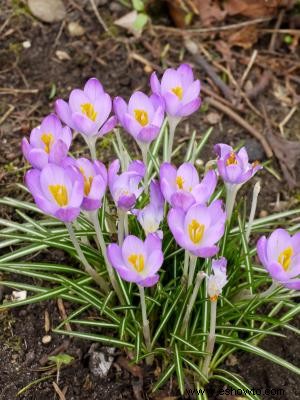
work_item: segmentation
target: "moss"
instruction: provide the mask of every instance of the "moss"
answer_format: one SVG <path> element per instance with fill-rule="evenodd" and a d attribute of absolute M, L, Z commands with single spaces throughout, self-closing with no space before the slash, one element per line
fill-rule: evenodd
<path fill-rule="evenodd" d="M 7 311 L 1 311 L 0 314 L 0 343 L 2 343 L 4 347 L 8 348 L 14 352 L 20 353 L 21 351 L 21 337 L 12 334 L 12 328 L 15 323 L 15 319 L 11 313 Z"/>

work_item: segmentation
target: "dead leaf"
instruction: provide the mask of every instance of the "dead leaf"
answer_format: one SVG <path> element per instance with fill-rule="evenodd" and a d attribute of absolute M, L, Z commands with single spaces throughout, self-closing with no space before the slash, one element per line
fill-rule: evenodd
<path fill-rule="evenodd" d="M 226 12 L 230 15 L 235 15 L 239 14 L 247 17 L 254 18 L 258 18 L 262 17 L 273 16 L 275 11 L 280 7 L 285 7 L 289 8 L 294 4 L 295 0 L 251 0 L 253 1 L 245 0 L 227 0 L 224 4 L 224 8 Z"/>
<path fill-rule="evenodd" d="M 71 58 L 67 52 L 61 50 L 57 50 L 55 53 L 57 57 L 60 61 L 66 61 L 71 60 Z"/>
<path fill-rule="evenodd" d="M 214 43 L 216 50 L 221 54 L 225 62 L 232 64 L 235 63 L 234 58 L 232 55 L 231 49 L 227 41 L 221 40 L 216 40 Z"/>
<path fill-rule="evenodd" d="M 230 34 L 227 39 L 229 44 L 233 46 L 236 46 L 241 47 L 245 49 L 249 49 L 250 48 L 257 42 L 258 38 L 258 32 L 256 26 L 245 26 L 245 27 L 241 29 Z"/>
<path fill-rule="evenodd" d="M 226 10 L 222 10 L 219 1 L 215 0 L 194 0 L 194 3 L 199 13 L 199 16 L 203 25 L 204 26 L 208 26 L 217 21 L 222 21 L 225 19 L 227 12 Z"/>
<path fill-rule="evenodd" d="M 50 23 L 63 20 L 66 15 L 66 10 L 62 0 L 28 0 L 28 6 L 32 14 L 37 18 L 44 22 Z"/>
<path fill-rule="evenodd" d="M 59 400 L 66 400 L 65 396 L 63 392 L 64 391 L 61 391 L 56 382 L 53 382 L 53 386 L 55 391 L 59 397 Z"/>

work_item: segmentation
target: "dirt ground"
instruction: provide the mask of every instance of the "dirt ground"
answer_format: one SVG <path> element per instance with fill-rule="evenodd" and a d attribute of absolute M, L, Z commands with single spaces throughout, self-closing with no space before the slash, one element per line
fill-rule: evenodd
<path fill-rule="evenodd" d="M 152 71 L 178 65 L 183 60 L 192 64 L 203 83 L 203 105 L 200 111 L 189 120 L 181 123 L 177 136 L 177 143 L 187 143 L 192 130 L 196 129 L 198 139 L 212 125 L 214 130 L 200 157 L 204 163 L 212 157 L 212 145 L 220 141 L 235 145 L 245 143 L 252 160 L 267 161 L 266 149 L 261 148 L 261 140 L 266 139 L 273 154 L 265 170 L 261 173 L 262 189 L 258 211 L 263 214 L 298 206 L 300 199 L 300 169 L 299 165 L 300 111 L 297 105 L 300 99 L 299 76 L 300 63 L 299 47 L 287 45 L 281 34 L 275 37 L 275 45 L 270 49 L 278 14 L 270 21 L 263 22 L 256 45 L 248 48 L 236 46 L 226 47 L 226 38 L 219 32 L 200 34 L 193 33 L 189 38 L 195 41 L 201 54 L 209 63 L 209 70 L 214 69 L 222 78 L 233 97 L 229 99 L 208 72 L 203 62 L 184 50 L 185 33 L 174 28 L 166 4 L 160 5 L 151 17 L 154 25 L 165 26 L 166 30 L 149 27 L 140 38 L 135 38 L 121 29 L 113 28 L 114 38 L 104 33 L 87 1 L 65 1 L 67 15 L 62 22 L 47 24 L 32 17 L 22 0 L 1 0 L 0 29 L 0 197 L 7 196 L 18 198 L 25 195 L 15 185 L 22 180 L 26 166 L 23 161 L 20 146 L 21 138 L 40 122 L 41 118 L 53 110 L 53 102 L 60 97 L 66 98 L 71 89 L 82 86 L 89 77 L 96 76 L 112 96 L 120 95 L 127 98 L 133 90 L 148 90 L 148 79 Z M 42 377 L 45 357 L 60 346 L 76 359 L 72 364 L 62 369 L 58 387 L 66 389 L 66 400 L 104 399 L 136 399 L 141 382 L 124 367 L 121 354 L 117 355 L 107 378 L 102 380 L 92 375 L 90 363 L 92 345 L 79 340 L 68 341 L 54 334 L 49 345 L 43 345 L 45 309 L 49 314 L 54 326 L 60 319 L 56 302 L 50 302 L 0 314 L 0 399 L 48 400 L 54 398 L 53 378 L 32 386 L 22 395 L 16 397 L 16 393 L 31 382 Z M 235 366 L 226 366 L 241 374 L 252 388 L 284 388 L 285 395 L 273 399 L 294 400 L 299 398 L 300 378 L 284 369 L 254 356 L 238 354 Z M 299 339 L 289 331 L 285 339 L 276 338 L 265 340 L 263 347 L 299 366 Z M 110 24 L 127 10 L 117 1 L 104 2 L 100 8 L 101 14 Z M 258 51 L 257 58 L 245 81 L 249 90 L 258 91 L 245 99 L 246 90 L 238 90 L 242 76 L 253 55 L 254 46 Z M 98 145 L 98 155 L 107 163 L 114 158 L 112 145 L 109 137 Z M 158 399 L 179 399 L 175 383 L 153 398 Z M 217 394 L 223 385 L 211 384 L 208 389 L 209 399 L 232 399 Z M 84 32 L 79 36 L 72 36 L 68 28 L 71 21 L 79 23 Z M 154 371 L 145 371 L 144 394 L 154 381 Z M 283 17 L 282 28 L 295 29 L 290 24 L 295 15 L 288 11 Z M 0 206 L 0 218 L 15 218 L 13 210 Z M 242 117 L 242 123 L 226 113 L 229 104 L 233 111 Z M 46 256 L 60 262 L 65 256 L 59 252 Z M 76 152 L 85 148 L 79 137 L 74 146 Z M 241 18 L 226 20 L 226 24 L 239 23 Z M 249 126 L 259 133 L 260 140 L 249 131 Z M 134 152 L 135 144 L 128 138 L 128 144 Z M 208 101 L 211 97 L 217 101 L 217 107 Z"/>

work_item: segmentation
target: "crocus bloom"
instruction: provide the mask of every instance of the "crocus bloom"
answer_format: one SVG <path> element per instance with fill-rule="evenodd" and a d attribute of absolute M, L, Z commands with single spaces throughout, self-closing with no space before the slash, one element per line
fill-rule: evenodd
<path fill-rule="evenodd" d="M 31 132 L 29 141 L 24 137 L 22 141 L 22 149 L 24 156 L 29 163 L 35 168 L 41 169 L 49 163 L 60 164 L 62 160 L 66 157 L 72 140 L 72 134 L 69 127 L 63 127 L 59 119 L 53 114 L 51 114 L 44 118 L 40 126 L 36 127 Z"/>
<path fill-rule="evenodd" d="M 160 182 L 161 190 L 164 196 L 165 200 L 175 208 L 181 208 L 186 211 L 195 203 L 204 204 L 208 202 L 215 189 L 217 182 L 217 178 L 216 173 L 212 170 L 208 171 L 201 182 L 199 180 L 198 172 L 192 163 L 186 162 L 181 165 L 177 171 L 176 167 L 169 163 L 163 163 L 160 169 Z"/>
<path fill-rule="evenodd" d="M 161 239 L 162 237 L 162 231 L 159 231 L 159 225 L 163 219 L 164 209 L 164 199 L 160 189 L 159 181 L 153 180 L 150 184 L 150 201 L 147 206 L 140 210 L 133 210 L 133 213 L 136 215 L 139 222 L 143 228 L 146 236 L 151 233 L 157 233 Z"/>
<path fill-rule="evenodd" d="M 139 145 L 148 144 L 154 140 L 158 136 L 164 117 L 164 102 L 159 96 L 153 95 L 149 97 L 145 94 L 137 90 L 130 98 L 128 104 L 120 97 L 116 97 L 114 100 L 114 111 L 116 114 L 119 121 L 126 131 L 132 135 L 135 138 Z"/>
<path fill-rule="evenodd" d="M 226 184 L 231 185 L 236 185 L 240 186 L 251 178 L 252 178 L 255 173 L 262 168 L 257 162 L 249 163 L 248 155 L 245 147 L 242 147 L 238 152 L 234 152 L 233 148 L 226 144 L 217 144 L 213 147 L 215 151 L 218 156 L 217 164 L 219 173 L 222 178 Z"/>
<path fill-rule="evenodd" d="M 113 129 L 116 123 L 116 116 L 109 117 L 112 107 L 111 97 L 105 92 L 100 82 L 95 78 L 91 78 L 86 83 L 83 90 L 75 89 L 71 92 L 68 103 L 61 99 L 58 99 L 55 104 L 56 113 L 63 122 L 76 131 L 79 132 L 87 137 L 98 136 L 102 136 Z"/>
<path fill-rule="evenodd" d="M 108 183 L 111 194 L 115 203 L 117 207 L 125 211 L 131 209 L 135 204 L 137 199 L 143 191 L 143 188 L 139 185 L 145 175 L 146 169 L 144 163 L 138 160 L 136 160 L 130 163 L 127 170 L 119 175 L 118 173 L 120 168 L 120 162 L 117 158 L 116 160 L 112 162 L 108 170 Z"/>
<path fill-rule="evenodd" d="M 165 104 L 167 114 L 171 117 L 180 118 L 188 116 L 194 112 L 200 107 L 201 101 L 199 96 L 200 92 L 200 81 L 194 79 L 192 68 L 186 64 L 182 64 L 176 69 L 170 68 L 165 71 L 163 75 L 160 83 L 155 72 L 152 73 L 150 81 L 151 88 L 154 93 L 163 97 Z"/>
<path fill-rule="evenodd" d="M 71 167 L 64 168 L 53 164 L 48 164 L 40 171 L 36 169 L 32 169 L 27 172 L 25 178 L 26 185 L 32 194 L 38 207 L 47 214 L 51 215 L 65 222 L 70 222 L 76 219 L 80 212 L 80 207 L 83 199 L 84 187 L 84 182 L 82 176 L 75 168 Z"/>
<path fill-rule="evenodd" d="M 174 208 L 169 211 L 168 216 L 168 225 L 178 245 L 196 256 L 205 258 L 214 256 L 219 250 L 216 244 L 223 235 L 224 231 L 226 215 L 222 208 L 222 201 L 218 200 L 212 203 L 208 206 L 197 204 L 193 205 L 187 212 L 179 208 Z"/>
<path fill-rule="evenodd" d="M 260 238 L 257 244 L 257 251 L 259 259 L 274 280 L 286 287 L 290 289 L 300 290 L 300 232 L 297 233 L 291 236 L 285 229 L 276 229 L 270 236 L 268 239 L 264 236 Z"/>
<path fill-rule="evenodd" d="M 71 165 L 72 166 L 78 168 L 83 177 L 84 181 L 84 196 L 81 208 L 88 211 L 96 210 L 100 208 L 102 204 L 102 200 L 106 190 L 107 184 L 107 171 L 105 165 L 101 162 L 97 160 L 91 161 L 85 158 L 73 159 L 68 157 L 63 164 L 63 166 Z"/>
<path fill-rule="evenodd" d="M 208 278 L 208 294 L 210 298 L 211 301 L 216 301 L 218 297 L 221 293 L 224 286 L 226 285 L 227 281 L 227 274 L 226 272 L 227 262 L 226 258 L 222 257 L 223 258 L 212 260 L 212 266 L 213 274 L 211 274 Z"/>
<path fill-rule="evenodd" d="M 122 247 L 116 244 L 110 244 L 107 249 L 108 258 L 111 264 L 118 272 L 122 279 L 129 282 L 134 282 L 143 287 L 149 287 L 154 285 L 159 281 L 159 276 L 157 273 L 163 262 L 162 242 L 157 235 L 149 234 L 144 242 L 135 236 L 131 235 L 127 236 L 124 241 Z"/>

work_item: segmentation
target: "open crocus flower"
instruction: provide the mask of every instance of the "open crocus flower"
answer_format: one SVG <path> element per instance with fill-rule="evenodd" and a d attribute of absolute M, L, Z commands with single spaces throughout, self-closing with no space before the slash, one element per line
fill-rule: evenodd
<path fill-rule="evenodd" d="M 42 211 L 59 219 L 64 222 L 70 222 L 76 219 L 80 212 L 80 208 L 83 198 L 84 188 L 84 184 L 82 176 L 77 170 L 72 167 L 63 168 L 54 164 L 48 164 L 40 171 L 36 169 L 32 169 L 27 172 L 25 178 L 26 185 L 32 194 L 37 205 Z"/>
<path fill-rule="evenodd" d="M 65 166 L 70 165 L 75 167 L 79 170 L 83 177 L 84 181 L 84 195 L 82 204 L 81 208 L 88 211 L 96 210 L 100 208 L 102 204 L 102 200 L 106 190 L 107 184 L 107 171 L 105 165 L 101 162 L 97 160 L 91 161 L 85 158 L 73 159 L 68 157 L 63 164 Z"/>
<path fill-rule="evenodd" d="M 83 90 L 75 89 L 71 92 L 68 103 L 61 99 L 58 99 L 55 104 L 56 113 L 63 122 L 76 131 L 79 132 L 87 137 L 102 136 L 113 129 L 117 122 L 115 116 L 109 117 L 112 107 L 111 97 L 105 92 L 100 82 L 95 78 L 91 78 L 86 83 Z"/>
<path fill-rule="evenodd" d="M 200 92 L 200 81 L 194 79 L 192 68 L 186 64 L 182 64 L 176 69 L 170 68 L 165 71 L 163 75 L 160 83 L 155 72 L 152 73 L 150 81 L 151 88 L 154 93 L 162 96 L 164 100 L 167 114 L 172 117 L 179 118 L 185 117 L 193 113 L 200 107 L 201 101 L 199 96 Z"/>
<path fill-rule="evenodd" d="M 147 236 L 144 242 L 135 236 L 131 235 L 127 236 L 124 241 L 122 247 L 116 244 L 110 244 L 107 249 L 108 258 L 111 264 L 118 272 L 122 279 L 129 282 L 134 282 L 143 287 L 149 287 L 155 285 L 159 279 L 157 272 L 162 265 L 163 261 L 162 242 L 156 235 L 151 234 Z"/>
<path fill-rule="evenodd" d="M 224 231 L 226 215 L 222 208 L 222 201 L 217 200 L 208 206 L 197 204 L 193 205 L 187 212 L 179 208 L 174 208 L 169 211 L 168 216 L 168 225 L 178 245 L 196 256 L 205 258 L 214 256 L 219 250 L 216 244 L 223 235 Z"/>
<path fill-rule="evenodd" d="M 177 171 L 176 167 L 169 163 L 163 163 L 160 169 L 160 182 L 161 190 L 164 196 L 165 200 L 175 208 L 181 208 L 186 211 L 195 203 L 204 204 L 208 202 L 215 189 L 217 182 L 217 178 L 216 173 L 212 170 L 208 171 L 200 183 L 199 180 L 198 172 L 192 163 L 186 162 L 181 165 Z"/>
<path fill-rule="evenodd" d="M 217 144 L 214 146 L 214 150 L 218 156 L 217 164 L 219 173 L 222 178 L 226 184 L 233 185 L 238 185 L 240 186 L 251 178 L 252 178 L 255 173 L 263 167 L 256 162 L 249 163 L 248 155 L 245 147 L 241 148 L 238 152 L 235 152 L 232 147 L 226 144 Z"/>
<path fill-rule="evenodd" d="M 222 292 L 223 287 L 226 285 L 227 281 L 227 274 L 226 272 L 227 262 L 226 258 L 222 257 L 223 258 L 212 260 L 212 266 L 213 274 L 209 275 L 207 279 L 208 279 L 208 289 L 207 287 L 209 297 L 211 301 L 216 301 L 219 296 Z"/>
<path fill-rule="evenodd" d="M 51 114 L 44 118 L 40 126 L 36 127 L 31 132 L 29 141 L 24 137 L 22 141 L 22 149 L 24 156 L 29 163 L 35 168 L 41 169 L 49 163 L 60 164 L 62 160 L 66 157 L 72 140 L 72 135 L 71 130 L 67 127 L 63 127 L 59 119 L 53 114 Z"/>
<path fill-rule="evenodd" d="M 145 174 L 146 170 L 144 163 L 138 160 L 136 160 L 130 163 L 127 170 L 119 175 L 118 173 L 120 169 L 120 162 L 117 158 L 116 160 L 112 162 L 108 170 L 108 183 L 111 194 L 115 203 L 117 207 L 125 211 L 131 209 L 135 205 L 136 201 L 140 195 L 144 191 L 140 184 Z"/>
<path fill-rule="evenodd" d="M 276 229 L 270 236 L 268 239 L 264 236 L 260 238 L 257 244 L 257 249 L 258 257 L 273 279 L 289 289 L 300 290 L 300 231 L 292 236 L 284 229 Z"/>
<path fill-rule="evenodd" d="M 126 131 L 134 137 L 140 146 L 151 143 L 158 135 L 164 118 L 164 102 L 159 96 L 153 95 L 149 97 L 145 94 L 137 90 L 130 98 L 128 104 L 120 97 L 116 97 L 114 100 L 114 111 L 116 114 L 119 121 Z"/>
<path fill-rule="evenodd" d="M 163 219 L 164 209 L 164 199 L 160 189 L 160 186 L 158 181 L 155 180 L 150 183 L 150 202 L 147 206 L 140 210 L 137 209 L 133 211 L 144 230 L 146 236 L 151 233 L 157 233 L 160 238 L 162 238 L 162 231 L 159 231 L 159 225 Z"/>

